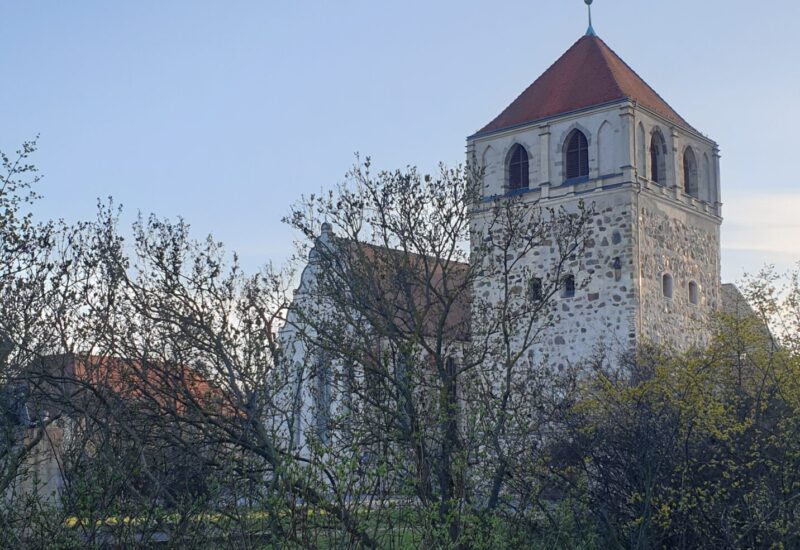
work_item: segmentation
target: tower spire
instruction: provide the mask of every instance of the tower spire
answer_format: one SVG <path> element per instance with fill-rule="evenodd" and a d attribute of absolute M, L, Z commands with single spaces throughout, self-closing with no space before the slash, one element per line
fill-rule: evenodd
<path fill-rule="evenodd" d="M 588 13 L 589 25 L 585 35 L 589 36 L 596 36 L 595 32 L 592 25 L 591 5 L 593 2 L 593 0 L 584 0 L 586 4 L 588 9 Z"/>

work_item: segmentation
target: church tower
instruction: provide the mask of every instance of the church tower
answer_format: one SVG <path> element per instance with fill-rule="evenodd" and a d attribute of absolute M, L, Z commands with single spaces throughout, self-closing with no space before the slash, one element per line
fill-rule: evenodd
<path fill-rule="evenodd" d="M 490 123 L 468 138 L 468 155 L 484 169 L 483 196 L 485 202 L 518 195 L 523 202 L 549 207 L 574 209 L 581 200 L 594 211 L 585 255 L 572 259 L 567 269 L 575 284 L 557 298 L 558 319 L 540 344 L 540 351 L 567 362 L 583 361 L 599 345 L 612 353 L 625 351 L 648 341 L 686 349 L 707 340 L 707 321 L 720 304 L 720 233 L 721 215 L 718 145 L 694 129 L 589 28 L 588 32 Z M 544 249 L 526 259 L 529 271 L 548 270 L 548 252 Z M 481 214 L 478 208 L 472 224 L 480 232 Z"/>

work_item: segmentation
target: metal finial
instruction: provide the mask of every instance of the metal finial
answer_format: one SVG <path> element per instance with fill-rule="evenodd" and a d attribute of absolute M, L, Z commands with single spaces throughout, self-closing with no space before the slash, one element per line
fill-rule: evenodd
<path fill-rule="evenodd" d="M 596 36 L 595 32 L 592 25 L 591 5 L 593 2 L 593 0 L 584 0 L 587 6 L 588 10 L 589 25 L 585 35 L 590 36 Z"/>

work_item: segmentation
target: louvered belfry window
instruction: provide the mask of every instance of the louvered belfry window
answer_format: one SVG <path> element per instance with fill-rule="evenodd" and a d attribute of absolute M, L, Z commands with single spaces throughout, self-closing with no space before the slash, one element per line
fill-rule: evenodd
<path fill-rule="evenodd" d="M 684 153 L 684 189 L 686 193 L 694 197 L 698 198 L 699 194 L 697 176 L 697 164 L 695 156 L 691 147 L 688 147 Z"/>
<path fill-rule="evenodd" d="M 525 148 L 517 143 L 514 148 L 509 165 L 509 186 L 510 190 L 525 189 L 529 187 L 529 157 Z"/>
<path fill-rule="evenodd" d="M 650 155 L 651 180 L 662 185 L 666 184 L 666 161 L 665 157 L 666 151 L 666 145 L 660 132 L 654 132 L 651 138 Z"/>
<path fill-rule="evenodd" d="M 659 154 L 655 140 L 654 138 L 651 142 L 650 152 L 651 180 L 655 182 L 659 182 Z"/>
<path fill-rule="evenodd" d="M 574 130 L 571 135 L 568 142 L 566 155 L 567 173 L 567 179 L 577 178 L 579 177 L 588 176 L 589 172 L 588 153 L 588 144 L 586 136 L 580 130 Z"/>

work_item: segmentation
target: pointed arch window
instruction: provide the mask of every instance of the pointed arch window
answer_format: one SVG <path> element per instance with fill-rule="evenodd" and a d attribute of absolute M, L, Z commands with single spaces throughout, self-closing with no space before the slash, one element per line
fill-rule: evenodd
<path fill-rule="evenodd" d="M 329 439 L 331 418 L 331 390 L 332 378 L 331 365 L 327 354 L 322 354 L 317 358 L 316 371 L 316 381 L 317 385 L 315 398 L 316 410 L 317 436 L 320 442 L 324 444 L 328 443 Z"/>
<path fill-rule="evenodd" d="M 566 178 L 569 179 L 588 176 L 589 174 L 588 141 L 585 135 L 581 131 L 576 129 L 571 132 L 567 139 L 566 156 Z"/>
<path fill-rule="evenodd" d="M 696 157 L 691 147 L 687 147 L 684 153 L 683 165 L 684 177 L 684 189 L 687 194 L 699 199 L 698 176 Z"/>
<path fill-rule="evenodd" d="M 513 191 L 516 190 L 529 188 L 529 156 L 525 148 L 521 145 L 517 144 L 513 148 L 508 167 L 508 172 L 509 190 Z"/>
<path fill-rule="evenodd" d="M 660 131 L 656 130 L 651 136 L 650 155 L 651 180 L 662 185 L 666 183 L 666 156 L 667 150 L 665 141 Z"/>

